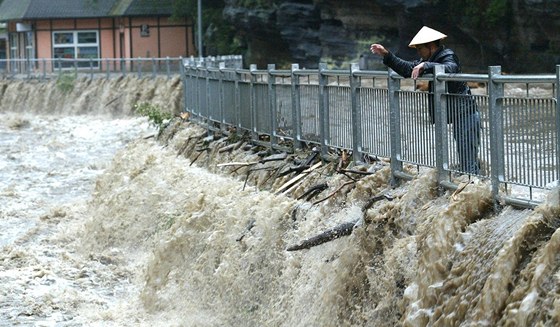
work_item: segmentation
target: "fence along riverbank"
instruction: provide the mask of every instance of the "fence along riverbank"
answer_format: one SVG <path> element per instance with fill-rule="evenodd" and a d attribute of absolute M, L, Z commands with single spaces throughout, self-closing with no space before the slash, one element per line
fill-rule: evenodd
<path fill-rule="evenodd" d="M 554 75 L 504 75 L 498 66 L 489 68 L 488 74 L 446 74 L 441 71 L 413 83 L 391 72 L 360 70 L 356 63 L 348 70 L 333 70 L 321 63 L 319 69 L 301 69 L 295 64 L 288 70 L 281 70 L 270 64 L 266 70 L 259 70 L 254 64 L 248 69 L 241 69 L 242 56 L 223 56 L 206 58 L 158 58 L 51 60 L 5 60 L 4 78 L 50 79 L 73 73 L 84 78 L 134 76 L 141 79 L 182 76 L 184 109 L 192 114 L 194 119 L 208 128 L 226 131 L 231 127 L 251 133 L 255 142 L 264 142 L 271 147 L 297 148 L 305 144 L 319 147 L 324 155 L 330 149 L 349 150 L 355 161 L 367 161 L 369 157 L 390 158 L 394 181 L 411 179 L 422 168 L 436 168 L 441 188 L 456 189 L 457 185 L 451 183 L 453 175 L 461 174 L 455 146 L 452 124 L 446 124 L 446 105 L 460 100 L 461 96 L 445 93 L 445 82 L 458 80 L 484 85 L 473 94 L 480 112 L 482 124 L 479 155 L 482 171 L 475 177 L 490 180 L 493 194 L 497 203 L 506 203 L 524 207 L 535 207 L 543 198 L 544 192 L 557 184 L 560 174 L 560 146 L 558 140 L 560 121 L 558 98 L 559 65 Z M 419 84 L 430 80 L 435 84 L 436 123 L 431 125 L 428 114 L 429 93 L 422 91 Z"/>
<path fill-rule="evenodd" d="M 463 81 L 482 86 L 472 95 L 480 111 L 482 125 L 480 141 L 479 159 L 483 168 L 480 174 L 473 177 L 489 180 L 496 204 L 510 204 L 523 207 L 534 207 L 542 201 L 544 192 L 556 185 L 560 174 L 558 132 L 560 125 L 558 98 L 560 66 L 556 66 L 556 75 L 504 75 L 499 66 L 489 67 L 488 74 L 446 74 L 440 66 L 433 75 L 412 83 L 391 72 L 362 70 L 355 64 L 348 70 L 329 70 L 326 64 L 320 64 L 318 69 L 301 69 L 295 64 L 288 70 L 280 70 L 271 65 L 260 71 L 254 64 L 248 69 L 215 68 L 185 63 L 185 110 L 210 130 L 224 131 L 231 127 L 251 133 L 254 140 L 265 140 L 269 147 L 299 148 L 304 144 L 318 147 L 324 155 L 332 148 L 351 151 L 355 162 L 366 161 L 371 157 L 390 158 L 394 182 L 411 179 L 422 168 L 435 168 L 438 173 L 438 182 L 442 189 L 457 189 L 452 177 L 466 172 L 460 170 L 455 146 L 452 124 L 447 124 L 446 104 L 461 100 L 462 95 L 447 94 L 445 86 L 447 81 Z M 419 84 L 433 80 L 436 117 L 435 125 L 429 120 L 428 107 L 430 93 L 422 91 Z"/>

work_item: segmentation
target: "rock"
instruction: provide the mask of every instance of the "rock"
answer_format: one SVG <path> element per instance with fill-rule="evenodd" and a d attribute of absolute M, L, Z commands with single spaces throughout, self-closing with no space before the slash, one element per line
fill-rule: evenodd
<path fill-rule="evenodd" d="M 271 2 L 256 8 L 248 8 L 239 0 L 227 0 L 224 15 L 247 41 L 249 51 L 246 57 L 246 63 L 255 63 L 262 67 L 269 63 L 282 64 L 297 63 L 306 68 L 317 68 L 319 62 L 326 62 L 337 68 L 347 68 L 351 63 L 359 62 L 363 69 L 385 69 L 379 58 L 369 53 L 369 44 L 375 42 L 384 44 L 387 48 L 406 59 L 417 58 L 416 52 L 408 47 L 408 43 L 423 24 L 445 32 L 448 36 L 444 43 L 458 53 L 464 72 L 473 73 L 486 72 L 489 65 L 501 65 L 504 71 L 515 73 L 554 73 L 556 63 L 560 62 L 560 34 L 556 32 L 560 27 L 560 0 L 523 0 L 505 3 L 507 7 L 490 10 L 479 6 L 479 11 L 469 15 L 475 2 L 447 1 L 408 0 L 371 1 L 353 0 L 319 0 Z M 470 5 L 469 13 L 463 8 Z"/>

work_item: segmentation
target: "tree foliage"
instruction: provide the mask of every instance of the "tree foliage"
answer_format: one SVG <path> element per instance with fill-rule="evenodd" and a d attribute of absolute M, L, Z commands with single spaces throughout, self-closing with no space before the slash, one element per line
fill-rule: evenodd
<path fill-rule="evenodd" d="M 205 56 L 212 55 L 235 54 L 241 53 L 243 47 L 241 41 L 235 37 L 236 32 L 233 26 L 223 19 L 223 12 L 225 4 L 224 0 L 203 0 L 201 9 L 202 13 L 202 27 L 204 54 Z M 195 29 L 198 29 L 198 0 L 173 0 L 174 13 L 172 18 L 177 19 L 189 19 L 195 23 Z M 257 0 L 260 2 L 269 0 Z"/>
<path fill-rule="evenodd" d="M 509 15 L 511 3 L 507 0 L 439 0 L 437 3 L 446 7 L 450 17 L 461 20 L 468 27 L 478 29 L 487 29 L 496 27 L 504 24 L 507 20 Z"/>

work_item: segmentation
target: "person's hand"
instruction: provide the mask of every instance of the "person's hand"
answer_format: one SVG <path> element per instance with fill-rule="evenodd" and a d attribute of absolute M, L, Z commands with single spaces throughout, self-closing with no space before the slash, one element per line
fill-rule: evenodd
<path fill-rule="evenodd" d="M 378 55 L 383 56 L 387 55 L 388 54 L 388 50 L 387 50 L 380 44 L 372 44 L 370 47 L 371 52 Z"/>
<path fill-rule="evenodd" d="M 422 73 L 424 70 L 424 61 L 413 68 L 411 76 L 413 79 L 417 79 Z"/>

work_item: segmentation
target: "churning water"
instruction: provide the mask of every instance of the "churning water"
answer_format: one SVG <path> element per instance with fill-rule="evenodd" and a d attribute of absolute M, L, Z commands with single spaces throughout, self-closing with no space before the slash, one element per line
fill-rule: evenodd
<path fill-rule="evenodd" d="M 78 80 L 75 92 L 65 96 L 60 109 L 50 111 L 58 94 L 54 83 L 10 85 L 4 87 L 0 131 L 0 283 L 0 326 L 22 325 L 37 326 L 470 326 L 556 326 L 560 321 L 560 259 L 559 208 L 557 192 L 550 192 L 548 201 L 536 210 L 517 210 L 508 207 L 494 214 L 488 184 L 478 180 L 466 186 L 462 192 L 438 194 L 433 171 L 421 172 L 417 179 L 394 188 L 389 185 L 390 169 L 385 161 L 366 167 L 372 175 L 334 174 L 337 162 L 317 165 L 291 188 L 286 187 L 295 175 L 278 176 L 298 159 L 304 160 L 310 153 L 295 153 L 289 160 L 243 165 L 218 165 L 225 163 L 259 162 L 260 157 L 236 139 L 209 140 L 201 128 L 175 119 L 158 140 L 144 137 L 156 131 L 142 119 L 124 115 L 135 101 L 148 101 L 172 107 L 181 100 L 176 81 L 151 81 L 123 79 L 111 85 Z M 291 246 L 348 222 L 356 225 L 351 234 L 307 249 L 286 251 Z M 325 182 L 328 188 L 305 201 L 305 191 Z M 227 144 L 240 144 L 226 152 Z"/>

